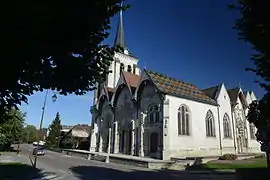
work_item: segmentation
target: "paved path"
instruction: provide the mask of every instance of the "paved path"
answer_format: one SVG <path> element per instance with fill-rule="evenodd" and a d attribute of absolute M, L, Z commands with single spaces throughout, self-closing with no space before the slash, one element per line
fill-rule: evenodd
<path fill-rule="evenodd" d="M 106 163 L 95 161 L 88 160 L 81 157 L 72 156 L 70 157 L 55 152 L 47 151 L 45 156 L 38 157 L 37 167 L 43 170 L 47 174 L 47 179 L 60 180 L 101 180 L 141 180 L 146 179 L 165 180 L 169 179 L 174 180 L 231 180 L 235 179 L 235 174 L 226 172 L 222 173 L 193 172 L 183 171 L 157 171 L 143 168 L 111 163 Z M 33 147 L 30 145 L 21 145 L 22 153 L 20 158 L 29 163 L 28 156 L 32 154 Z"/>

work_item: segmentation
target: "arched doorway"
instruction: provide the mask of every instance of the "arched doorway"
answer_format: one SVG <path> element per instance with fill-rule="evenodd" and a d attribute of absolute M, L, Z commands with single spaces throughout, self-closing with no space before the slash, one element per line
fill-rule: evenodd
<path fill-rule="evenodd" d="M 158 149 L 158 133 L 154 132 L 152 134 L 151 132 L 150 139 L 150 153 L 156 153 Z"/>

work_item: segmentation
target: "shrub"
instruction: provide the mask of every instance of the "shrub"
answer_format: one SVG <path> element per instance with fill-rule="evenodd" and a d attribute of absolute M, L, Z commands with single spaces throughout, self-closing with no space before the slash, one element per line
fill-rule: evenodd
<path fill-rule="evenodd" d="M 260 155 L 255 155 L 254 158 L 265 158 L 267 156 L 264 154 L 258 154 Z"/>
<path fill-rule="evenodd" d="M 234 154 L 225 154 L 221 156 L 220 155 L 219 160 L 236 160 L 237 158 L 238 157 Z"/>

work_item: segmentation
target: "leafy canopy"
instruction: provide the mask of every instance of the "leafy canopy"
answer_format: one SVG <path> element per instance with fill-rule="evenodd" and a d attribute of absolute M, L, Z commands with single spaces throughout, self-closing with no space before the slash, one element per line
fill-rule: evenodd
<path fill-rule="evenodd" d="M 23 130 L 22 137 L 22 141 L 26 143 L 34 143 L 32 142 L 38 141 L 38 131 L 34 125 L 27 125 Z"/>
<path fill-rule="evenodd" d="M 5 118 L 5 122 L 0 124 L 0 144 L 10 144 L 15 141 L 17 141 L 21 139 L 23 130 L 23 126 L 25 121 L 26 114 L 19 110 L 16 110 L 15 108 L 11 108 L 13 109 L 7 110 L 8 117 L 10 118 L 6 119 Z"/>
<path fill-rule="evenodd" d="M 100 44 L 109 36 L 110 22 L 110 18 L 120 11 L 120 0 L 106 0 L 68 1 L 58 2 L 50 0 L 43 1 L 14 1 L 11 7 L 8 11 L 13 16 L 9 16 L 8 25 L 4 25 L 6 31 L 5 38 L 9 41 L 4 45 L 6 57 L 4 65 L 0 66 L 0 80 L 1 84 L 0 91 L 0 106 L 5 107 L 12 107 L 23 102 L 27 102 L 27 96 L 32 94 L 36 91 L 41 91 L 48 89 L 59 91 L 60 94 L 65 95 L 72 93 L 78 95 L 82 95 L 89 91 L 93 90 L 96 82 L 104 80 L 105 76 L 108 72 L 108 67 L 114 55 L 114 49 L 104 44 Z"/>
<path fill-rule="evenodd" d="M 238 0 L 237 4 L 232 7 L 240 12 L 240 18 L 236 20 L 235 28 L 238 32 L 239 38 L 248 42 L 252 45 L 253 48 L 257 53 L 250 58 L 254 61 L 255 68 L 247 68 L 247 70 L 253 71 L 261 78 L 260 85 L 270 92 L 270 32 L 270 1 L 268 0 Z"/>

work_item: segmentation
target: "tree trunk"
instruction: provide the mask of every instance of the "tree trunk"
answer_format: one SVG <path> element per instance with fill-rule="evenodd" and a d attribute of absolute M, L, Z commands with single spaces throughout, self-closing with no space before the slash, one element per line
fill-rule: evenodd
<path fill-rule="evenodd" d="M 270 169 L 270 152 L 266 152 L 267 164 L 267 168 Z"/>

